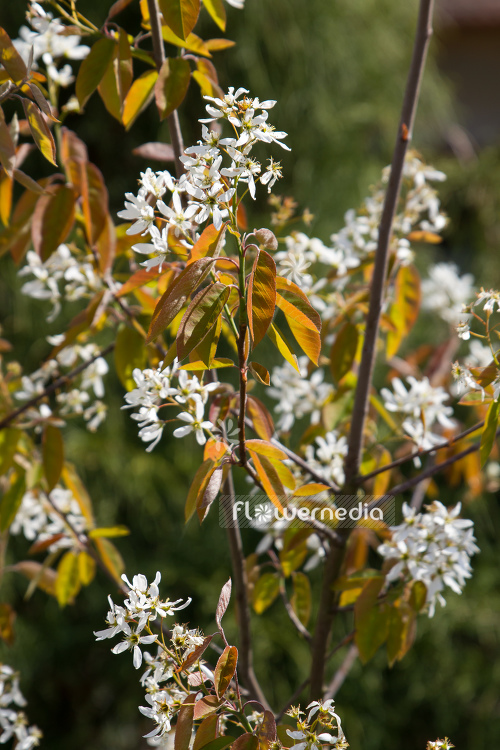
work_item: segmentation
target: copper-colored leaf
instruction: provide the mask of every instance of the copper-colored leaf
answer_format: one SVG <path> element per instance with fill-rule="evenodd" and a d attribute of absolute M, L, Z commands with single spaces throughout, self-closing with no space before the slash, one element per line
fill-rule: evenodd
<path fill-rule="evenodd" d="M 395 301 L 390 309 L 389 316 L 395 328 L 388 331 L 387 340 L 386 355 L 389 359 L 396 354 L 403 340 L 412 328 L 418 316 L 421 299 L 420 277 L 416 268 L 411 265 L 400 268 L 396 277 L 395 292 Z"/>
<path fill-rule="evenodd" d="M 50 256 L 67 237 L 73 225 L 75 210 L 75 197 L 72 187 L 64 185 L 59 185 L 52 189 L 50 194 L 41 196 L 37 202 L 32 221 L 32 238 L 34 247 L 42 261 L 46 261 Z"/>
<path fill-rule="evenodd" d="M 283 486 L 275 467 L 267 457 L 256 453 L 250 450 L 249 452 L 251 456 L 259 479 L 265 492 L 274 505 L 283 513 L 283 507 L 282 500 L 286 500 L 286 494 Z"/>
<path fill-rule="evenodd" d="M 177 339 L 177 355 L 181 362 L 204 338 L 216 323 L 229 296 L 230 289 L 220 282 L 216 282 L 201 290 L 190 303 L 180 324 Z"/>
<path fill-rule="evenodd" d="M 252 421 L 254 430 L 261 439 L 269 441 L 273 437 L 275 430 L 274 424 L 271 415 L 266 407 L 260 400 L 250 394 L 247 399 L 247 413 Z"/>
<path fill-rule="evenodd" d="M 266 251 L 259 251 L 256 258 L 248 281 L 247 310 L 248 321 L 254 347 L 263 339 L 273 318 L 276 302 L 276 266 L 272 257 Z"/>
<path fill-rule="evenodd" d="M 197 241 L 191 249 L 190 257 L 188 266 L 201 258 L 210 257 L 217 258 L 223 243 L 227 225 L 224 223 L 218 231 L 213 224 L 207 226 Z"/>
<path fill-rule="evenodd" d="M 214 684 L 216 692 L 218 698 L 221 699 L 229 686 L 236 670 L 238 654 L 236 647 L 232 646 L 226 646 L 222 654 L 218 659 L 214 674 Z"/>
<path fill-rule="evenodd" d="M 46 159 L 57 167 L 56 154 L 56 149 L 54 139 L 46 121 L 45 116 L 34 103 L 24 97 L 22 101 L 25 113 L 34 142 Z"/>
<path fill-rule="evenodd" d="M 44 472 L 48 487 L 49 493 L 55 486 L 60 478 L 64 462 L 64 445 L 62 435 L 60 429 L 48 423 L 44 429 L 42 441 L 42 452 Z"/>
<path fill-rule="evenodd" d="M 132 150 L 132 153 L 136 156 L 149 160 L 154 160 L 164 162 L 174 162 L 175 156 L 172 145 L 160 142 L 149 142 L 137 147 Z"/>
<path fill-rule="evenodd" d="M 193 727 L 195 698 L 196 700 L 196 692 L 186 697 L 179 711 L 175 728 L 174 746 L 174 750 L 189 750 L 190 743 Z"/>
<path fill-rule="evenodd" d="M 216 611 L 215 618 L 218 629 L 221 630 L 221 622 L 229 604 L 232 588 L 232 582 L 231 577 L 222 587 L 217 606 Z"/>
<path fill-rule="evenodd" d="M 17 83 L 23 80 L 27 75 L 27 68 L 21 56 L 16 49 L 6 31 L 0 27 L 0 63 L 5 69 L 8 75 Z"/>
<path fill-rule="evenodd" d="M 200 0 L 159 0 L 160 8 L 166 24 L 171 28 L 174 33 L 182 39 L 185 40 L 193 29 L 196 24 L 200 10 Z"/>
<path fill-rule="evenodd" d="M 347 373 L 351 371 L 356 354 L 358 345 L 358 331 L 357 326 L 347 321 L 340 329 L 331 348 L 330 357 L 330 367 L 334 380 L 338 383 Z"/>
<path fill-rule="evenodd" d="M 188 61 L 181 58 L 167 58 L 164 62 L 158 76 L 155 86 L 155 97 L 161 121 L 167 117 L 180 106 L 186 95 L 190 81 L 190 66 Z"/>

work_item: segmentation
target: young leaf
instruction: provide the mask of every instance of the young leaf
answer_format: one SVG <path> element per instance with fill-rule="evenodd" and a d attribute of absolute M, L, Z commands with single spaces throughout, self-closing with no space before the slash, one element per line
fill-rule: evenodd
<path fill-rule="evenodd" d="M 80 164 L 81 172 L 81 184 L 82 206 L 87 237 L 90 244 L 94 244 L 105 229 L 108 215 L 108 193 L 103 176 L 99 169 L 94 164 L 86 162 Z"/>
<path fill-rule="evenodd" d="M 6 123 L 0 109 L 0 162 L 8 176 L 12 179 L 16 156 L 16 152 L 15 145 L 12 139 L 9 128 Z"/>
<path fill-rule="evenodd" d="M 9 36 L 4 29 L 0 27 L 0 63 L 5 69 L 8 75 L 16 83 L 21 82 L 28 74 L 26 66 L 21 56 L 14 46 Z"/>
<path fill-rule="evenodd" d="M 116 44 L 112 39 L 105 37 L 94 43 L 88 55 L 81 63 L 75 84 L 76 95 L 81 107 L 83 107 L 91 95 L 97 88 L 102 79 L 107 68 L 114 55 Z"/>
<path fill-rule="evenodd" d="M 205 637 L 202 644 L 194 649 L 183 663 L 178 669 L 178 671 L 183 671 L 188 669 L 199 660 L 207 648 L 211 641 L 214 635 L 210 635 Z"/>
<path fill-rule="evenodd" d="M 189 86 L 191 74 L 189 61 L 179 58 L 167 58 L 163 64 L 155 84 L 155 97 L 161 121 L 166 118 L 179 107 L 186 95 Z"/>
<path fill-rule="evenodd" d="M 187 264 L 190 265 L 201 258 L 207 257 L 218 258 L 223 242 L 227 226 L 225 222 L 218 231 L 213 224 L 205 228 L 200 237 L 191 249 L 191 254 Z"/>
<path fill-rule="evenodd" d="M 149 70 L 144 73 L 134 81 L 127 94 L 124 101 L 122 120 L 127 131 L 132 125 L 141 112 L 148 106 L 154 95 L 154 88 L 158 75 L 157 70 Z"/>
<path fill-rule="evenodd" d="M 146 365 L 147 355 L 144 339 L 136 330 L 123 324 L 118 330 L 114 352 L 115 369 L 122 385 L 129 391 L 136 387 L 132 374 L 133 370 L 137 368 L 143 369 Z"/>
<path fill-rule="evenodd" d="M 37 202 L 32 221 L 32 239 L 34 247 L 42 261 L 46 261 L 51 255 L 67 237 L 73 225 L 75 212 L 75 194 L 71 187 L 64 185 L 58 185 L 51 189 L 50 194 L 41 196 Z"/>
<path fill-rule="evenodd" d="M 64 463 L 64 445 L 62 435 L 60 429 L 48 423 L 44 429 L 42 441 L 42 452 L 44 472 L 48 487 L 49 492 L 53 489 L 59 480 Z"/>
<path fill-rule="evenodd" d="M 288 457 L 284 451 L 265 440 L 253 439 L 249 439 L 245 444 L 248 450 L 251 450 L 270 459 L 274 459 L 280 461 L 286 460 Z"/>
<path fill-rule="evenodd" d="M 235 740 L 232 745 L 232 750 L 258 750 L 258 741 L 257 737 L 253 734 L 249 733 L 244 733 Z"/>
<path fill-rule="evenodd" d="M 271 415 L 266 407 L 260 400 L 250 394 L 247 399 L 247 411 L 248 415 L 252 421 L 254 430 L 259 437 L 263 440 L 270 441 L 275 432 L 275 427 Z"/>
<path fill-rule="evenodd" d="M 293 587 L 293 593 L 290 602 L 294 611 L 302 624 L 306 627 L 310 619 L 312 604 L 311 586 L 308 576 L 301 572 L 295 572 L 292 579 Z"/>
<path fill-rule="evenodd" d="M 223 470 L 221 466 L 216 466 L 212 472 L 205 486 L 203 494 L 199 496 L 197 504 L 197 513 L 201 524 L 205 519 L 211 506 L 211 505 L 218 495 L 222 482 L 223 476 Z"/>
<path fill-rule="evenodd" d="M 252 603 L 254 611 L 258 614 L 262 614 L 267 609 L 268 609 L 275 600 L 279 594 L 280 586 L 277 574 L 268 572 L 263 574 L 258 580 L 253 590 L 252 597 Z"/>
<path fill-rule="evenodd" d="M 411 265 L 401 267 L 397 273 L 395 288 L 395 301 L 390 310 L 389 316 L 395 328 L 388 331 L 387 340 L 386 354 L 389 359 L 396 354 L 403 339 L 407 336 L 417 319 L 420 307 L 421 297 L 420 277 L 416 268 Z"/>
<path fill-rule="evenodd" d="M 290 281 L 290 289 L 284 287 L 277 278 L 277 284 L 279 291 L 276 298 L 276 304 L 284 313 L 291 330 L 295 338 L 304 352 L 314 364 L 318 364 L 321 347 L 320 331 L 321 327 L 321 320 L 319 315 L 310 304 L 303 292 Z"/>
<path fill-rule="evenodd" d="M 81 551 L 78 556 L 78 567 L 80 583 L 84 586 L 88 586 L 92 582 L 95 577 L 96 569 L 96 562 L 91 556 L 84 551 Z"/>
<path fill-rule="evenodd" d="M 165 22 L 177 36 L 186 41 L 186 39 L 196 24 L 200 10 L 200 0 L 159 0 L 160 9 L 163 15 Z"/>
<path fill-rule="evenodd" d="M 330 367 L 334 380 L 338 383 L 352 368 L 358 345 L 358 331 L 357 326 L 347 321 L 339 331 L 332 346 L 330 354 Z"/>
<path fill-rule="evenodd" d="M 251 361 L 249 364 L 249 368 L 256 380 L 266 386 L 270 386 L 270 375 L 268 370 L 262 365 L 256 362 Z"/>
<path fill-rule="evenodd" d="M 365 664 L 373 657 L 378 649 L 386 641 L 388 626 L 388 611 L 386 607 L 378 604 L 377 599 L 385 580 L 382 576 L 369 579 L 365 584 L 361 593 L 354 605 L 356 631 L 355 636 L 355 642 L 358 649 L 361 661 Z"/>
<path fill-rule="evenodd" d="M 200 750 L 216 738 L 218 716 L 212 715 L 203 720 L 197 729 L 193 744 L 192 750 Z"/>
<path fill-rule="evenodd" d="M 202 282 L 209 272 L 210 268 L 214 261 L 212 258 L 201 258 L 185 268 L 167 289 L 158 302 L 153 315 L 148 334 L 147 343 L 148 343 L 158 336 L 174 319 L 186 303 L 189 296 Z"/>
<path fill-rule="evenodd" d="M 248 281 L 247 308 L 248 323 L 254 347 L 263 339 L 273 319 L 276 303 L 276 266 L 272 257 L 266 251 L 259 251 L 256 258 Z"/>
<path fill-rule="evenodd" d="M 220 29 L 224 32 L 226 28 L 226 11 L 224 5 L 223 0 L 203 0 L 203 4 L 210 15 Z"/>
<path fill-rule="evenodd" d="M 211 327 L 215 325 L 230 294 L 230 289 L 220 282 L 216 282 L 201 290 L 190 303 L 182 319 L 177 337 L 177 353 L 180 362 L 204 339 Z"/>
<path fill-rule="evenodd" d="M 45 115 L 38 109 L 37 105 L 24 97 L 22 100 L 25 113 L 34 141 L 36 145 L 47 160 L 57 167 L 56 154 L 56 149 L 54 139 L 45 119 Z"/>
<path fill-rule="evenodd" d="M 19 439 L 20 439 L 22 432 L 21 430 L 14 428 L 4 428 L 0 433 L 0 477 L 4 474 L 12 467 Z"/>
<path fill-rule="evenodd" d="M 57 578 L 55 584 L 55 588 L 56 596 L 60 606 L 63 607 L 72 602 L 80 589 L 80 582 L 78 560 L 78 554 L 68 551 L 61 559 L 57 569 Z"/>
<path fill-rule="evenodd" d="M 235 646 L 226 646 L 222 654 L 218 659 L 214 674 L 214 685 L 218 699 L 221 699 L 226 691 L 235 673 L 237 664 L 238 652 Z"/>
<path fill-rule="evenodd" d="M 189 750 L 193 726 L 195 698 L 196 700 L 196 692 L 186 697 L 179 711 L 175 727 L 174 750 Z"/>
<path fill-rule="evenodd" d="M 490 454 L 496 439 L 496 434 L 499 417 L 500 405 L 500 400 L 491 402 L 486 417 L 484 426 L 481 437 L 480 450 L 481 467 L 484 466 Z"/>
<path fill-rule="evenodd" d="M 251 450 L 249 450 L 252 459 L 258 476 L 264 490 L 269 498 L 278 509 L 283 513 L 283 506 L 281 501 L 286 495 L 282 482 L 275 468 L 271 462 L 266 456 L 260 455 Z"/>
<path fill-rule="evenodd" d="M 2 532 L 9 528 L 14 520 L 23 498 L 26 488 L 26 484 L 25 471 L 17 475 L 15 473 L 11 480 L 10 485 L 6 490 L 3 495 L 0 502 L 0 531 Z"/>
<path fill-rule="evenodd" d="M 269 750 L 270 744 L 276 741 L 276 722 L 273 713 L 265 709 L 262 721 L 257 731 L 258 744 L 259 750 Z"/>
<path fill-rule="evenodd" d="M 268 330 L 268 336 L 285 360 L 300 374 L 297 358 L 295 354 L 284 337 L 281 333 L 276 324 L 272 323 Z"/>
<path fill-rule="evenodd" d="M 185 506 L 185 523 L 189 521 L 202 499 L 211 476 L 217 466 L 212 459 L 206 459 L 198 469 L 189 490 Z"/>
<path fill-rule="evenodd" d="M 12 566 L 12 570 L 21 574 L 36 586 L 48 594 L 55 597 L 56 593 L 55 585 L 56 583 L 56 571 L 41 564 L 35 561 L 28 560 L 19 562 Z"/>
<path fill-rule="evenodd" d="M 224 585 L 221 590 L 216 610 L 215 618 L 218 629 L 222 632 L 221 622 L 229 604 L 232 588 L 232 582 L 231 577 Z"/>

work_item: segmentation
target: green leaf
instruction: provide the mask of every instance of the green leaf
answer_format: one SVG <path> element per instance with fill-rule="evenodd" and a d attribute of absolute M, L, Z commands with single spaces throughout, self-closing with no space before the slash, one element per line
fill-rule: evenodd
<path fill-rule="evenodd" d="M 351 370 L 356 354 L 358 343 L 358 331 L 357 326 L 347 321 L 339 331 L 332 346 L 330 354 L 330 368 L 334 379 L 337 383 Z"/>
<path fill-rule="evenodd" d="M 384 577 L 371 578 L 365 585 L 354 606 L 356 634 L 355 632 L 355 640 L 361 660 L 365 665 L 373 657 L 380 646 L 386 641 L 388 629 L 388 619 L 389 615 L 387 606 L 378 604 L 378 596 L 385 581 Z"/>
<path fill-rule="evenodd" d="M 200 750 L 213 741 L 216 737 L 218 717 L 212 714 L 203 720 L 197 729 L 193 744 L 192 750 Z"/>
<path fill-rule="evenodd" d="M 123 325 L 118 330 L 114 352 L 115 369 L 122 385 L 129 391 L 137 387 L 132 375 L 134 368 L 144 369 L 147 362 L 147 353 L 143 336 L 133 328 Z"/>
<path fill-rule="evenodd" d="M 30 129 L 33 138 L 36 145 L 47 160 L 57 167 L 56 154 L 56 146 L 51 132 L 47 124 L 45 117 L 36 104 L 25 98 L 22 99 L 25 113 Z"/>
<path fill-rule="evenodd" d="M 26 482 L 24 470 L 22 473 L 13 475 L 10 485 L 3 495 L 0 502 L 0 531 L 2 532 L 9 528 L 14 520 L 23 498 L 26 488 Z"/>
<path fill-rule="evenodd" d="M 162 66 L 155 84 L 155 97 L 161 121 L 166 118 L 179 107 L 186 95 L 189 86 L 191 75 L 190 65 L 188 61 L 180 58 L 167 58 Z"/>
<path fill-rule="evenodd" d="M 272 257 L 266 251 L 259 251 L 253 265 L 252 271 L 249 277 L 247 295 L 247 313 L 249 327 L 254 347 L 263 339 L 273 319 L 276 303 L 276 266 Z"/>
<path fill-rule="evenodd" d="M 98 550 L 101 559 L 109 572 L 117 582 L 119 586 L 122 585 L 121 576 L 125 569 L 125 566 L 122 558 L 117 548 L 109 539 L 102 537 L 97 537 L 95 540 L 95 544 Z"/>
<path fill-rule="evenodd" d="M 95 244 L 106 226 L 108 214 L 108 193 L 103 176 L 99 169 L 93 164 L 88 162 L 84 163 L 82 162 L 80 166 L 80 170 L 82 202 L 82 207 L 87 238 L 90 244 Z"/>
<path fill-rule="evenodd" d="M 253 610 L 258 614 L 261 614 L 271 606 L 279 594 L 280 586 L 278 576 L 274 573 L 264 573 L 258 580 L 253 590 L 252 599 Z"/>
<path fill-rule="evenodd" d="M 60 478 L 64 463 L 64 446 L 62 434 L 60 429 L 48 423 L 44 429 L 42 441 L 42 451 L 44 474 L 46 479 L 49 493 L 55 486 Z"/>
<path fill-rule="evenodd" d="M 144 73 L 134 81 L 127 94 L 124 101 L 122 121 L 128 131 L 141 112 L 148 106 L 154 95 L 154 89 L 158 74 L 156 70 L 149 70 Z"/>
<path fill-rule="evenodd" d="M 226 28 L 226 12 L 224 4 L 222 0 L 203 0 L 203 4 L 206 9 L 219 28 L 224 32 Z"/>
<path fill-rule="evenodd" d="M 308 576 L 301 572 L 295 572 L 292 579 L 293 587 L 293 594 L 290 601 L 293 609 L 301 623 L 306 627 L 310 619 L 312 604 L 311 586 Z"/>
<path fill-rule="evenodd" d="M 0 477 L 4 474 L 12 467 L 14 458 L 19 440 L 22 434 L 21 430 L 14 428 L 4 428 L 0 433 Z"/>
<path fill-rule="evenodd" d="M 189 750 L 193 727 L 194 715 L 194 708 L 196 693 L 192 693 L 186 697 L 179 711 L 175 727 L 174 750 Z"/>
<path fill-rule="evenodd" d="M 80 66 L 75 85 L 76 96 L 82 108 L 89 98 L 99 85 L 109 65 L 112 60 L 117 46 L 114 40 L 105 37 L 100 39 L 94 43 L 88 55 L 82 62 Z"/>
<path fill-rule="evenodd" d="M 234 742 L 234 737 L 230 735 L 224 735 L 214 739 L 210 742 L 200 747 L 200 750 L 223 750 Z"/>
<path fill-rule="evenodd" d="M 177 352 L 180 362 L 205 338 L 211 327 L 215 325 L 230 294 L 230 289 L 220 282 L 216 282 L 201 290 L 190 303 L 181 321 L 177 338 Z"/>
<path fill-rule="evenodd" d="M 386 647 L 389 665 L 391 668 L 396 660 L 401 660 L 408 651 L 414 640 L 416 633 L 416 613 L 409 608 L 407 604 L 401 603 L 400 606 L 395 605 L 388 608 L 387 641 Z"/>
<path fill-rule="evenodd" d="M 37 202 L 32 221 L 32 240 L 35 249 L 42 261 L 46 261 L 51 255 L 67 237 L 73 225 L 75 213 L 75 194 L 71 186 L 58 185 L 52 188 L 50 194 L 41 196 Z"/>
<path fill-rule="evenodd" d="M 56 596 L 60 606 L 63 607 L 72 602 L 80 589 L 80 582 L 78 558 L 78 554 L 69 551 L 62 557 L 57 569 L 57 578 L 55 584 L 55 588 Z"/>
<path fill-rule="evenodd" d="M 211 258 L 202 258 L 187 266 L 167 289 L 158 302 L 154 312 L 148 333 L 147 344 L 157 337 L 174 319 L 186 303 L 189 296 L 202 282 L 209 272 L 211 266 L 215 261 Z"/>
<path fill-rule="evenodd" d="M 12 78 L 14 82 L 18 83 L 27 77 L 27 68 L 21 56 L 14 46 L 9 36 L 3 28 L 0 28 L 0 63 L 5 69 L 8 75 Z"/>
<path fill-rule="evenodd" d="M 288 548 L 284 547 L 280 552 L 279 557 L 284 577 L 289 577 L 294 571 L 302 565 L 307 555 L 307 549 L 306 542 L 304 541 L 294 546 Z"/>
<path fill-rule="evenodd" d="M 173 31 L 176 35 L 185 40 L 196 24 L 200 10 L 200 0 L 159 0 L 160 9 L 163 15 L 165 22 Z"/>
<path fill-rule="evenodd" d="M 237 647 L 231 646 L 226 646 L 217 663 L 214 674 L 214 685 L 218 699 L 221 699 L 229 686 L 236 670 L 238 655 Z"/>
<path fill-rule="evenodd" d="M 78 556 L 78 569 L 80 582 L 84 586 L 88 586 L 92 582 L 95 577 L 96 571 L 96 563 L 93 557 L 84 551 L 81 551 Z"/>
<path fill-rule="evenodd" d="M 486 417 L 484 426 L 481 437 L 480 450 L 480 457 L 481 467 L 484 466 L 490 454 L 496 439 L 496 434 L 499 416 L 500 404 L 500 400 L 498 401 L 493 401 L 490 405 Z"/>

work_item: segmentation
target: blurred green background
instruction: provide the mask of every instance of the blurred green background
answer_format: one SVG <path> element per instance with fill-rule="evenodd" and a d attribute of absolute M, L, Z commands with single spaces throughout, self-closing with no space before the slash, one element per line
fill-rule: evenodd
<path fill-rule="evenodd" d="M 260 98 L 277 98 L 271 122 L 289 133 L 290 154 L 283 154 L 284 179 L 278 192 L 290 194 L 317 216 L 310 231 L 324 240 L 341 227 L 344 211 L 359 204 L 390 158 L 410 55 L 417 3 L 394 0 L 249 0 L 243 13 L 228 7 L 228 35 L 238 46 L 214 57 L 222 87 L 243 85 Z M 474 519 L 481 552 L 474 560 L 475 574 L 461 598 L 450 593 L 446 610 L 438 610 L 433 620 L 420 619 L 416 645 L 403 661 L 389 671 L 383 652 L 363 669 L 356 663 L 336 700 L 352 750 L 424 750 L 426 740 L 448 735 L 461 750 L 489 750 L 500 747 L 500 695 L 498 549 L 500 518 L 497 495 L 489 494 L 466 504 L 465 513 Z M 109 419 L 96 435 L 89 435 L 81 425 L 71 424 L 64 433 L 68 457 L 76 463 L 92 497 L 101 525 L 127 524 L 134 535 L 118 542 L 129 574 L 162 572 L 162 592 L 172 598 L 193 596 L 193 603 L 184 616 L 212 633 L 216 599 L 231 570 L 223 531 L 213 510 L 201 529 L 194 519 L 186 528 L 183 523 L 183 500 L 200 458 L 196 444 L 165 437 L 152 454 L 145 453 L 127 412 L 120 411 L 124 391 L 111 372 L 106 382 Z M 488 287 L 500 283 L 498 259 L 500 184 L 500 150 L 497 82 L 500 74 L 500 27 L 488 16 L 469 21 L 445 11 L 451 5 L 445 2 L 427 68 L 414 140 L 426 159 L 450 175 L 440 192 L 452 223 L 434 257 L 454 261 Z M 129 656 L 113 656 L 108 642 L 95 644 L 92 631 L 102 627 L 110 585 L 100 577 L 64 611 L 40 592 L 24 602 L 25 583 L 11 577 L 4 578 L 2 597 L 13 597 L 18 614 L 14 647 L 0 646 L 0 658 L 20 669 L 30 717 L 45 731 L 44 747 L 51 750 L 129 750 L 146 747 L 141 737 L 151 727 L 137 709 L 144 697 Z M 108 184 L 113 212 L 122 208 L 124 191 L 135 190 L 138 174 L 148 165 L 130 151 L 145 141 L 169 139 L 164 125 L 160 127 L 152 107 L 127 134 L 107 113 L 97 96 L 92 97 L 84 119 L 73 115 L 66 123 L 87 141 L 91 159 L 100 167 Z M 280 707 L 308 672 L 308 649 L 295 635 L 278 601 L 263 617 L 254 619 L 256 669 L 274 707 Z M 45 306 L 20 296 L 15 270 L 8 259 L 2 261 L 0 312 L 5 335 L 13 341 L 19 358 L 30 372 L 49 351 L 45 335 L 60 332 L 77 308 L 69 305 L 50 327 L 44 322 Z M 200 137 L 196 119 L 203 114 L 198 92 L 193 84 L 181 116 L 187 145 Z M 0 22 L 14 38 L 24 14 L 24 2 L 1 3 Z M 100 25 L 109 5 L 101 0 L 80 0 L 79 9 Z M 137 31 L 138 5 L 136 1 L 116 20 L 131 32 Z M 441 500 L 453 504 L 466 493 L 440 484 Z M 221 34 L 205 15 L 198 31 L 203 38 Z M 258 200 L 249 225 L 265 222 L 266 202 Z M 25 169 L 38 175 L 47 167 L 33 154 Z M 259 535 L 247 531 L 243 540 L 250 553 Z M 335 637 L 340 639 L 350 628 L 348 621 L 337 623 Z M 27 546 L 16 538 L 12 551 L 20 556 Z M 228 615 L 228 633 L 235 635 L 233 619 Z M 344 654 L 338 654 L 331 667 L 337 667 Z M 420 324 L 429 336 L 429 319 Z"/>

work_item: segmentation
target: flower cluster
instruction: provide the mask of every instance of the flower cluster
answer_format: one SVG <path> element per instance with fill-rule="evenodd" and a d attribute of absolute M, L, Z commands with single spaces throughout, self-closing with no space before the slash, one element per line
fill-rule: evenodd
<path fill-rule="evenodd" d="M 298 708 L 292 706 L 286 714 L 297 721 L 297 730 L 286 729 L 287 733 L 293 741 L 290 750 L 321 750 L 325 744 L 336 750 L 343 750 L 349 746 L 343 731 L 340 718 L 335 711 L 333 699 L 322 701 L 314 701 L 307 706 L 308 715 L 306 720 L 301 718 L 302 711 Z"/>
<path fill-rule="evenodd" d="M 318 447 L 309 444 L 306 448 L 306 459 L 309 466 L 328 481 L 333 481 L 342 486 L 345 480 L 344 467 L 344 460 L 348 450 L 347 439 L 343 436 L 339 436 L 335 430 L 327 433 L 324 437 L 317 437 L 315 441 Z"/>
<path fill-rule="evenodd" d="M 135 408 L 139 410 L 130 416 L 139 423 L 139 436 L 143 442 L 151 443 L 145 450 L 152 451 L 161 438 L 166 420 L 159 416 L 160 408 L 170 406 L 181 408 L 181 412 L 176 414 L 176 418 L 185 423 L 181 427 L 175 429 L 173 433 L 178 439 L 194 432 L 198 444 L 202 445 L 207 441 L 206 432 L 210 434 L 215 426 L 209 421 L 204 419 L 204 413 L 209 394 L 219 387 L 218 381 L 203 385 L 196 376 L 192 376 L 185 370 L 179 369 L 176 359 L 171 367 L 164 368 L 161 361 L 156 369 L 149 368 L 142 370 L 135 368 L 132 374 L 137 387 L 125 395 L 126 404 L 122 409 Z"/>
<path fill-rule="evenodd" d="M 32 542 L 36 545 L 43 545 L 51 552 L 61 549 L 73 548 L 78 549 L 79 543 L 78 536 L 87 530 L 88 525 L 79 505 L 71 490 L 56 486 L 48 495 L 35 490 L 31 490 L 25 493 L 10 529 L 11 534 L 16 535 L 22 533 L 27 540 Z"/>
<path fill-rule="evenodd" d="M 19 272 L 19 276 L 34 276 L 33 280 L 26 282 L 21 289 L 22 293 L 32 298 L 49 301 L 52 305 L 52 310 L 46 320 L 51 323 L 59 314 L 61 309 L 61 300 L 74 301 L 90 297 L 103 288 L 102 280 L 96 272 L 92 258 L 77 259 L 66 244 L 62 244 L 57 249 L 44 263 L 34 251 L 27 251 L 27 263 Z"/>
<path fill-rule="evenodd" d="M 96 343 L 78 344 L 65 347 L 52 358 L 47 361 L 37 370 L 28 376 L 21 377 L 21 388 L 14 393 L 15 398 L 24 402 L 43 393 L 49 382 L 60 376 L 63 372 L 85 362 L 89 363 L 81 374 L 78 387 L 73 383 L 70 390 L 59 392 L 56 396 L 59 417 L 83 416 L 88 430 L 94 432 L 106 418 L 107 406 L 102 400 L 105 392 L 103 378 L 108 372 L 108 365 L 103 357 L 96 357 L 100 350 Z M 54 420 L 51 409 L 46 402 L 27 410 L 26 415 L 35 425 L 48 419 Z M 65 335 L 47 336 L 48 342 L 54 346 L 62 345 Z"/>
<path fill-rule="evenodd" d="M 83 60 L 91 50 L 88 46 L 80 44 L 80 36 L 72 34 L 66 34 L 66 28 L 60 19 L 56 19 L 37 2 L 32 2 L 27 15 L 31 28 L 23 25 L 19 31 L 19 39 L 13 40 L 14 45 L 27 64 L 32 50 L 34 67 L 42 60 L 45 66 L 48 77 L 59 86 L 66 87 L 70 85 L 74 79 L 72 68 L 69 64 L 64 64 L 59 70 L 57 66 L 62 60 Z"/>
<path fill-rule="evenodd" d="M 35 747 L 39 746 L 43 733 L 35 725 L 29 726 L 26 714 L 18 708 L 24 708 L 27 703 L 19 688 L 19 674 L 6 664 L 0 664 L 0 723 L 1 729 L 0 744 L 4 744 L 14 737 L 15 743 L 15 750 L 30 750 Z"/>
<path fill-rule="evenodd" d="M 460 275 L 458 267 L 453 263 L 442 262 L 431 266 L 428 270 L 428 278 L 422 281 L 422 308 L 438 315 L 446 322 L 453 326 L 458 323 L 464 305 L 469 303 L 474 291 L 474 277 L 470 274 Z"/>
<path fill-rule="evenodd" d="M 459 502 L 451 511 L 438 501 L 434 501 L 424 512 L 419 513 L 405 503 L 403 507 L 403 523 L 391 529 L 391 539 L 380 546 L 377 551 L 387 560 L 396 562 L 385 576 L 390 583 L 402 577 L 409 581 L 420 581 L 426 585 L 426 603 L 430 618 L 434 615 L 436 602 L 445 607 L 446 601 L 442 593 L 446 586 L 452 589 L 455 593 L 460 594 L 467 578 L 471 577 L 470 557 L 479 551 L 473 532 L 473 524 L 471 520 L 459 518 L 461 507 Z"/>
<path fill-rule="evenodd" d="M 281 174 L 280 165 L 271 159 L 266 169 L 250 153 L 257 143 L 276 144 L 288 149 L 282 142 L 287 133 L 277 131 L 268 122 L 268 112 L 277 102 L 245 97 L 247 89 L 230 89 L 223 98 L 205 97 L 209 102 L 206 109 L 209 117 L 202 120 L 202 138 L 197 145 L 187 148 L 181 158 L 186 172 L 177 180 L 166 170 L 154 173 L 150 168 L 141 174 L 140 187 L 137 197 L 132 193 L 126 193 L 125 209 L 117 214 L 121 218 L 133 222 L 127 233 L 149 235 L 149 242 L 134 244 L 133 249 L 140 254 L 152 256 L 142 264 L 148 269 L 155 268 L 161 269 L 171 248 L 170 231 L 177 237 L 177 252 L 179 243 L 187 249 L 192 245 L 198 226 L 211 219 L 218 230 L 230 213 L 235 218 L 238 202 L 238 189 L 241 185 L 255 199 L 257 182 L 266 185 L 269 191 Z M 232 127 L 236 137 L 221 138 L 218 129 L 209 129 L 206 124 L 225 118 Z M 171 195 L 169 202 L 165 201 L 167 192 Z"/>
<path fill-rule="evenodd" d="M 110 609 L 106 617 L 107 629 L 93 633 L 98 641 L 121 635 L 122 640 L 111 649 L 113 653 L 118 654 L 128 650 L 132 651 L 134 668 L 139 669 L 144 659 L 147 668 L 140 681 L 146 692 L 147 706 L 138 708 L 142 713 L 153 720 L 156 726 L 146 737 L 158 739 L 166 735 L 171 729 L 171 721 L 179 709 L 187 694 L 179 688 L 179 683 L 173 680 L 174 672 L 196 648 L 204 642 L 203 634 L 196 630 L 189 630 L 186 626 L 175 624 L 171 632 L 169 645 L 152 633 L 151 626 L 158 618 L 163 619 L 188 606 L 192 599 L 172 601 L 160 599 L 158 585 L 161 579 L 161 575 L 158 571 L 154 580 L 150 585 L 145 576 L 141 574 L 134 576 L 131 583 L 125 575 L 121 576 L 129 589 L 128 596 L 124 602 L 124 606 L 116 605 L 109 596 Z M 142 651 L 142 647 L 154 644 L 159 645 L 156 657 Z M 195 663 L 192 670 L 200 671 Z M 213 678 L 212 673 L 207 669 L 208 674 Z M 170 685 L 163 684 L 171 680 Z"/>
<path fill-rule="evenodd" d="M 381 389 L 381 395 L 384 399 L 385 407 L 388 411 L 404 415 L 402 427 L 407 434 L 420 450 L 429 450 L 443 442 L 445 438 L 431 431 L 438 422 L 443 428 L 453 429 L 456 425 L 450 418 L 453 413 L 453 408 L 444 404 L 449 398 L 448 393 L 441 387 L 432 387 L 427 377 L 419 380 L 410 375 L 407 379 L 408 390 L 399 378 L 393 378 L 392 383 L 392 391 L 387 388 Z"/>
<path fill-rule="evenodd" d="M 298 361 L 300 373 L 288 363 L 273 368 L 271 376 L 272 387 L 268 391 L 268 395 L 279 402 L 274 411 L 281 415 L 277 423 L 278 430 L 289 431 L 296 420 L 310 414 L 312 424 L 319 423 L 321 410 L 333 393 L 333 386 L 324 382 L 324 373 L 323 369 L 317 369 L 308 379 L 307 374 L 308 357 L 300 357 Z"/>
<path fill-rule="evenodd" d="M 428 741 L 426 750 L 450 750 L 455 747 L 446 736 L 443 740 L 439 739 L 432 741 Z"/>

